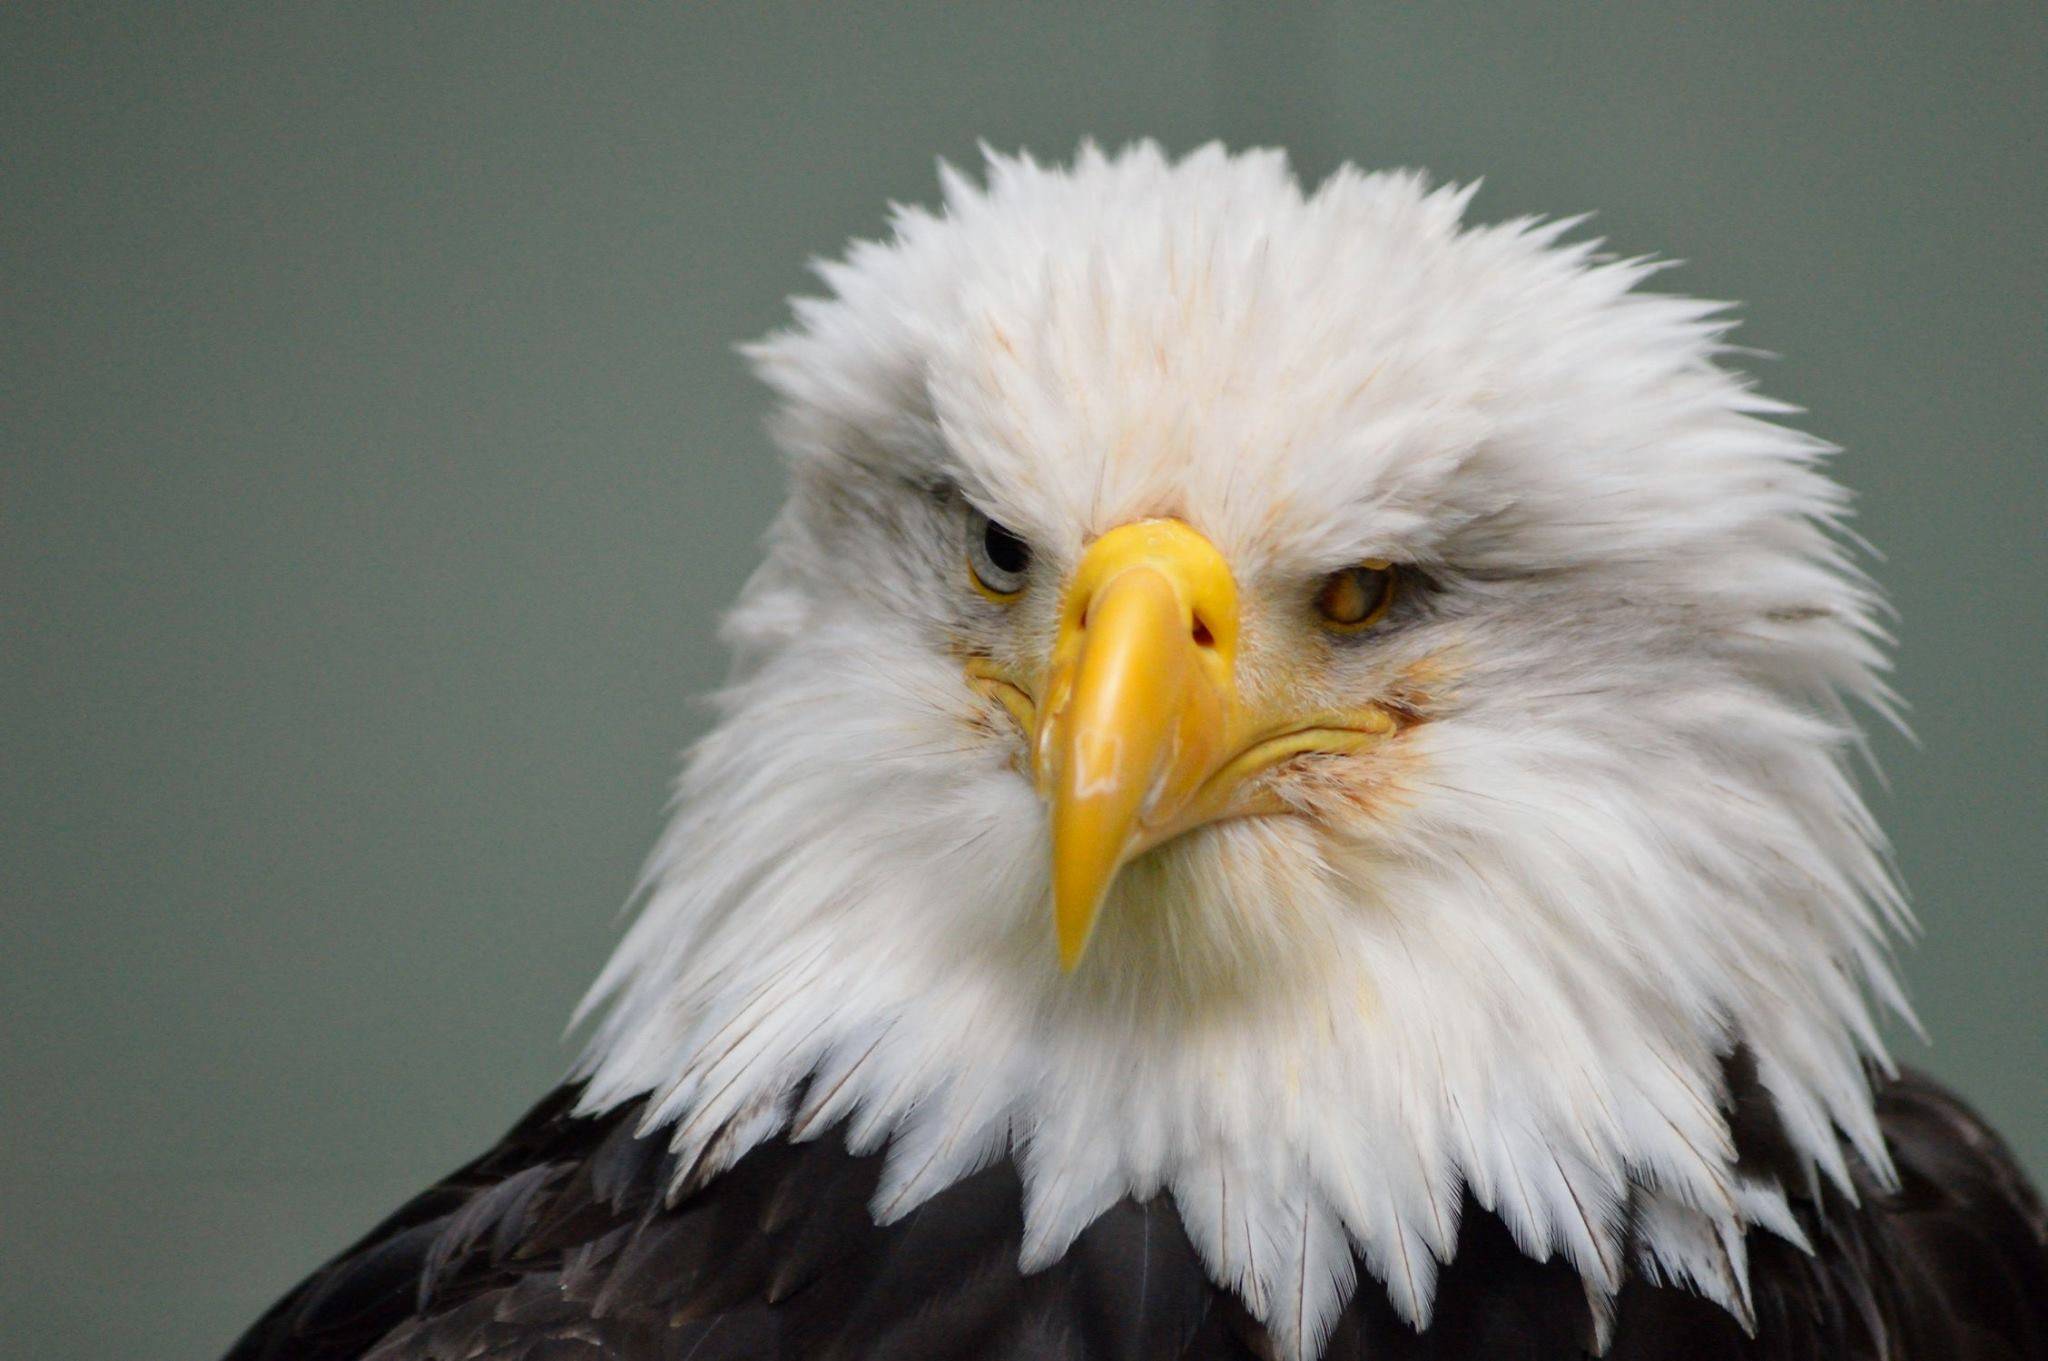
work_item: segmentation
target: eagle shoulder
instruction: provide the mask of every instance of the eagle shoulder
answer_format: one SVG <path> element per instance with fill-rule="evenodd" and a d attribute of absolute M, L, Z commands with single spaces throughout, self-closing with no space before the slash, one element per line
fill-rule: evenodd
<path fill-rule="evenodd" d="M 441 1361 L 445 1358 L 761 1361 L 766 1358 L 1267 1361 L 1277 1348 L 1233 1294 L 1211 1282 L 1169 1199 L 1124 1200 L 1095 1222 L 1053 1267 L 1025 1276 L 1016 1267 L 1023 1223 L 1020 1179 L 1005 1159 L 943 1191 L 900 1222 L 877 1227 L 869 1213 L 882 1158 L 849 1154 L 836 1134 L 805 1143 L 771 1141 L 678 1197 L 678 1170 L 659 1130 L 640 1138 L 637 1103 L 595 1117 L 576 1114 L 577 1087 L 553 1092 L 490 1151 L 415 1198 L 289 1293 L 239 1341 L 227 1361 Z M 1858 1167 L 1858 1200 L 1805 1184 L 1740 1052 L 1728 1065 L 1730 1119 L 1749 1167 L 1781 1176 L 1813 1252 L 1757 1230 L 1748 1241 L 1757 1330 L 1749 1335 L 1720 1307 L 1686 1290 L 1631 1277 L 1617 1301 L 1607 1361 L 2035 1361 L 2048 1360 L 2048 1216 L 2007 1148 L 1960 1100 L 1917 1073 L 1879 1082 L 1876 1104 L 1899 1174 L 1894 1188 Z M 1546 1361 L 1590 1355 L 1595 1334 L 1579 1277 L 1560 1258 L 1538 1263 L 1523 1255 L 1499 1220 L 1467 1198 L 1456 1258 L 1442 1270 L 1433 1325 L 1420 1337 L 1401 1321 L 1369 1274 L 1341 1313 L 1323 1354 L 1327 1361 Z"/>

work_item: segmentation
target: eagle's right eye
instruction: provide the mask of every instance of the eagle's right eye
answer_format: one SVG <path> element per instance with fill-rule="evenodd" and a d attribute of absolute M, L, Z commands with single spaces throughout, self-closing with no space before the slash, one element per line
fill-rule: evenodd
<path fill-rule="evenodd" d="M 967 518 L 967 555 L 972 579 L 977 590 L 990 599 L 1005 603 L 1015 600 L 1022 592 L 1031 558 L 1031 548 L 1021 537 L 981 512 L 970 508 Z"/>

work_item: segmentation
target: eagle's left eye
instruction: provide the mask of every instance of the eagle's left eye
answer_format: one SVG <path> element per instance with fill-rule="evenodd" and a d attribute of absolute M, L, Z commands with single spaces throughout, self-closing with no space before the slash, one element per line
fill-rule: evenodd
<path fill-rule="evenodd" d="M 967 518 L 967 556 L 973 583 L 985 597 L 1005 603 L 1015 599 L 1023 590 L 1026 572 L 1031 562 L 1031 548 L 1021 537 L 981 512 L 970 508 Z"/>
<path fill-rule="evenodd" d="M 1396 586 L 1396 574 L 1392 565 L 1382 560 L 1368 560 L 1357 565 L 1341 569 L 1326 576 L 1319 585 L 1314 602 L 1322 623 L 1332 631 L 1351 632 L 1362 630 L 1379 621 L 1392 603 Z"/>

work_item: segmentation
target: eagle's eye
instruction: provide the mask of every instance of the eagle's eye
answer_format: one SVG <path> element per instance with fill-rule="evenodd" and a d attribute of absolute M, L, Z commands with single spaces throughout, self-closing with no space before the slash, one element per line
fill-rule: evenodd
<path fill-rule="evenodd" d="M 1355 632 L 1370 627 L 1383 616 L 1393 601 L 1396 587 L 1396 572 L 1392 565 L 1382 560 L 1368 560 L 1362 563 L 1333 572 L 1322 580 L 1313 600 L 1325 627 L 1338 632 Z"/>
<path fill-rule="evenodd" d="M 970 508 L 967 518 L 967 555 L 974 586 L 990 600 L 1007 603 L 1022 593 L 1032 551 L 1025 541 L 1010 530 L 979 511 Z"/>

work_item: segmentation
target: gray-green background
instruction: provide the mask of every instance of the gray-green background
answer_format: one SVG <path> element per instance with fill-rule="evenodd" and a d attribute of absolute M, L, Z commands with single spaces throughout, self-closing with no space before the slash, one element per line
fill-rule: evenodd
<path fill-rule="evenodd" d="M 885 200 L 930 198 L 935 153 L 972 161 L 976 138 L 1063 155 L 1081 137 L 1285 143 L 1311 176 L 1346 158 L 1485 179 L 1480 215 L 1589 210 L 1619 249 L 1684 258 L 1668 285 L 1742 302 L 1765 381 L 1850 452 L 1839 462 L 1903 619 L 1898 676 L 1922 744 L 1875 735 L 1891 787 L 1875 795 L 1927 928 L 1904 966 L 1935 1046 L 1903 1048 L 1983 1104 L 2039 1173 L 2048 1167 L 2043 828 L 2044 193 L 2048 12 L 2035 5 L 1887 9 L 1439 6 L 1377 10 L 916 5 L 881 10 L 285 7 L 267 16 L 146 6 L 0 15 L 4 464 L 0 464 L 5 938 L 0 955 L 0 1351 L 31 1357 L 206 1357 L 299 1275 L 426 1180 L 480 1149 L 561 1072 L 560 1025 L 605 951 L 681 746 L 705 721 L 691 699 L 722 673 L 711 632 L 778 497 L 756 392 L 728 347 L 775 324 L 809 257 L 879 227 Z"/>

